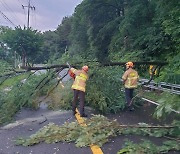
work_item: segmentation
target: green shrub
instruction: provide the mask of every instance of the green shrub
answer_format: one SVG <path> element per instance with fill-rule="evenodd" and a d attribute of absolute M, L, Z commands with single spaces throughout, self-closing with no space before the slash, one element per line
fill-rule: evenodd
<path fill-rule="evenodd" d="M 5 95 L 1 90 L 0 93 L 0 109 L 1 107 L 4 103 L 5 99 Z"/>
<path fill-rule="evenodd" d="M 71 87 L 72 83 L 73 82 L 69 81 L 65 83 L 59 83 L 59 84 L 49 96 L 51 100 L 49 104 L 48 105 L 49 108 L 52 109 L 63 109 L 67 110 L 71 109 L 71 104 L 73 97 L 73 93 Z"/>
<path fill-rule="evenodd" d="M 158 118 L 163 117 L 167 117 L 167 115 L 169 115 L 172 111 L 173 110 L 180 111 L 180 103 L 179 105 L 180 100 L 180 96 L 175 94 L 172 94 L 167 92 L 163 92 L 160 96 L 158 100 L 157 101 L 160 105 L 156 107 L 156 109 L 154 115 Z"/>
<path fill-rule="evenodd" d="M 93 69 L 90 73 L 89 81 L 87 81 L 87 91 L 86 100 L 89 106 L 91 106 L 102 113 L 109 113 L 111 112 L 115 113 L 124 108 L 125 101 L 124 98 L 124 93 L 120 90 L 122 90 L 122 84 L 120 80 L 122 75 L 122 69 L 121 71 L 119 67 L 115 67 L 99 68 L 100 67 Z"/>
<path fill-rule="evenodd" d="M 29 107 L 31 108 L 36 107 L 34 108 L 38 107 L 34 105 L 34 101 L 38 99 L 37 98 L 41 92 L 42 89 L 36 88 L 39 82 L 43 79 L 45 75 L 38 76 L 34 75 L 33 74 L 30 78 L 25 81 L 25 83 L 19 82 L 15 84 L 9 92 L 7 92 L 6 96 L 3 101 L 5 101 L 4 102 L 0 108 L 0 124 L 11 121 L 16 112 L 18 111 L 23 107 Z"/>
<path fill-rule="evenodd" d="M 93 108 L 102 113 L 108 113 L 112 112 L 115 113 L 124 108 L 125 101 L 124 98 L 124 92 L 120 91 L 122 90 L 122 85 L 120 80 L 122 75 L 122 71 L 117 67 L 117 68 L 112 67 L 104 68 L 97 68 L 91 67 L 89 74 L 89 80 L 87 81 L 86 92 L 85 101 L 85 105 Z M 64 109 L 71 109 L 71 104 L 73 97 L 73 92 L 71 88 L 72 82 L 72 80 L 62 84 L 66 87 L 62 88 L 60 83 L 57 88 L 50 94 L 50 97 L 51 101 L 48 108 L 55 109 L 59 108 Z"/>
<path fill-rule="evenodd" d="M 12 67 L 9 63 L 3 60 L 0 60 L 0 75 L 5 74 L 3 73 L 10 71 L 8 70 L 12 68 Z"/>
<path fill-rule="evenodd" d="M 0 86 L 0 89 L 3 89 L 7 87 L 11 87 L 17 84 L 22 80 L 28 77 L 29 73 L 23 73 L 25 74 L 20 74 L 22 75 L 7 77 L 9 78 L 5 80 L 5 78 L 2 79 L 2 77 L 0 81 L 3 82 Z"/>

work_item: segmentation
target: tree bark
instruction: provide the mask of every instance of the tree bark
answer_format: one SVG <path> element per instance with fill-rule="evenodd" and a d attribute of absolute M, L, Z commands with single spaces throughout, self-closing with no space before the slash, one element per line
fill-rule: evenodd
<path fill-rule="evenodd" d="M 60 65 L 55 65 L 40 67 L 31 67 L 27 66 L 21 67 L 22 69 L 29 70 L 39 70 L 46 69 L 61 68 L 68 68 L 68 65 L 64 64 Z M 99 63 L 97 61 L 97 66 L 103 67 L 108 66 L 123 66 L 127 63 L 125 62 L 115 62 Z M 161 66 L 169 64 L 166 62 L 161 62 L 155 61 L 157 62 L 134 62 L 133 61 L 134 65 L 156 65 Z M 71 65 L 71 66 L 76 68 L 76 67 L 80 66 L 79 63 L 75 63 L 77 64 Z M 93 60 L 92 62 L 94 62 Z M 85 61 L 84 63 L 86 63 Z M 89 61 L 88 62 L 89 64 Z"/>
<path fill-rule="evenodd" d="M 26 67 L 25 66 L 26 61 L 25 63 L 26 56 L 25 58 L 25 53 L 23 51 L 22 56 L 22 67 Z"/>

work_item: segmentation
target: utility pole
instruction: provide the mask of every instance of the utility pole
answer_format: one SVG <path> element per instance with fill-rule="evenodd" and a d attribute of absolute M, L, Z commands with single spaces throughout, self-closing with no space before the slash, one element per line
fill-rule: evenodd
<path fill-rule="evenodd" d="M 33 10 L 35 10 L 35 7 L 33 6 L 31 6 L 30 1 L 31 0 L 29 0 L 28 5 L 29 6 L 27 6 L 22 5 L 23 10 L 26 6 L 28 8 L 28 17 L 27 28 L 29 28 L 30 18 L 30 9 Z"/>

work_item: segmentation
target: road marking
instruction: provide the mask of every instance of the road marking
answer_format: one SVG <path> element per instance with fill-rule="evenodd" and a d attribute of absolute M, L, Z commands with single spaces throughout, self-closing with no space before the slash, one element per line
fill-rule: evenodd
<path fill-rule="evenodd" d="M 76 112 L 75 116 L 79 124 L 86 127 L 88 125 L 86 125 L 84 120 L 81 116 L 80 118 L 80 114 L 77 108 L 76 107 L 76 110 L 77 114 Z M 103 154 L 103 153 L 100 147 L 96 145 L 91 145 L 90 147 L 93 153 L 94 154 Z"/>

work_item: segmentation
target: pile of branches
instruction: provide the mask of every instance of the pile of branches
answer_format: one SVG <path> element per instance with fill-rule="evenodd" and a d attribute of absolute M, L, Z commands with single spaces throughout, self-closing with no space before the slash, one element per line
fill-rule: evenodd
<path fill-rule="evenodd" d="M 111 121 L 105 117 L 101 115 L 95 115 L 90 118 L 91 119 L 86 119 L 85 122 L 87 126 L 85 128 L 83 125 L 79 125 L 78 122 L 65 123 L 64 125 L 60 126 L 57 125 L 53 123 L 47 124 L 49 125 L 42 127 L 39 131 L 27 138 L 19 138 L 16 140 L 16 144 L 25 146 L 29 146 L 40 143 L 41 142 L 51 143 L 62 142 L 75 142 L 76 146 L 78 147 L 82 147 L 89 146 L 93 144 L 100 146 L 101 146 L 105 143 L 108 142 L 108 138 L 113 136 L 122 135 L 133 134 L 146 136 L 165 137 L 172 140 L 177 143 L 176 144 L 180 148 L 180 142 L 179 144 L 180 139 L 178 135 L 177 134 L 178 131 L 180 131 L 179 123 L 175 123 L 170 126 L 151 126 L 143 123 L 136 125 L 121 125 L 116 121 Z M 180 150 L 179 148 L 175 150 Z"/>

